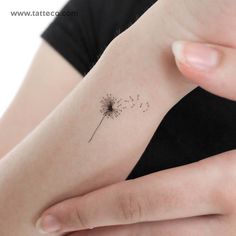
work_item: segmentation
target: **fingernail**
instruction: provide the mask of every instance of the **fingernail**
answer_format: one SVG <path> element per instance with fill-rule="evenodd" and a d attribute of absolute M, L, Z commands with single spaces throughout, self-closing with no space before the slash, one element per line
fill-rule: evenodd
<path fill-rule="evenodd" d="M 212 46 L 208 44 L 195 43 L 180 41 L 178 41 L 172 44 L 172 50 L 177 60 L 181 63 L 189 66 L 199 70 L 208 70 L 216 68 L 219 65 L 221 54 L 217 49 Z"/>
<path fill-rule="evenodd" d="M 58 219 L 55 217 L 51 215 L 46 215 L 38 220 L 36 224 L 36 227 L 40 233 L 44 234 L 57 232 L 61 229 L 61 225 Z"/>

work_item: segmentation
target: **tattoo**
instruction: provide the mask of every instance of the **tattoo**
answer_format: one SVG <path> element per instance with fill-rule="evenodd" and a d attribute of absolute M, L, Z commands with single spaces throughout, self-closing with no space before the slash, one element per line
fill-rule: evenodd
<path fill-rule="evenodd" d="M 134 100 L 131 96 L 130 96 L 129 97 L 132 103 Z"/>
<path fill-rule="evenodd" d="M 136 106 L 144 112 L 146 112 L 149 110 L 150 106 L 148 102 L 143 102 L 139 101 L 141 100 L 139 93 L 136 97 L 136 101 L 132 96 L 129 96 L 129 99 L 123 99 L 114 97 L 111 93 L 107 94 L 106 95 L 106 96 L 102 98 L 100 102 L 101 106 L 100 111 L 102 114 L 102 118 L 93 133 L 91 137 L 88 141 L 88 143 L 90 143 L 94 137 L 98 129 L 102 124 L 105 118 L 109 119 L 113 119 L 116 118 L 121 115 L 121 114 L 124 110 L 129 108 L 133 108 Z"/>

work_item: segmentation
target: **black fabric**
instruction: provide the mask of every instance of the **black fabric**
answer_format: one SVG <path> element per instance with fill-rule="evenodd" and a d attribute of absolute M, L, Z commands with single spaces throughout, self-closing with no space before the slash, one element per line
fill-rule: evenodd
<path fill-rule="evenodd" d="M 202 89 L 198 88 L 181 100 L 165 117 L 139 161 L 127 179 L 135 178 L 158 171 L 194 162 L 216 154 L 236 148 L 236 103 L 210 94 Z M 57 17 L 47 29 L 43 32 L 42 37 L 75 67 L 78 71 L 84 75 L 92 68 L 106 47 L 112 39 L 127 28 L 133 23 L 156 1 L 152 0 L 70 0 L 61 11 L 78 11 L 78 16 Z"/>

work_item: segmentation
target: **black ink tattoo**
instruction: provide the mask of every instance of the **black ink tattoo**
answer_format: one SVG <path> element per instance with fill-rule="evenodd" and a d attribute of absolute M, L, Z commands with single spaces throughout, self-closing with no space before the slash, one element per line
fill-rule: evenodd
<path fill-rule="evenodd" d="M 148 102 L 146 102 L 145 106 L 146 104 L 146 108 L 142 111 L 144 112 L 148 111 L 150 106 Z"/>
<path fill-rule="evenodd" d="M 109 119 L 109 118 L 113 119 L 118 117 L 121 113 L 122 111 L 123 110 L 119 108 L 123 105 L 121 103 L 122 99 L 119 99 L 119 100 L 113 96 L 111 95 L 113 94 L 107 94 L 105 98 L 104 96 L 101 101 L 100 100 L 101 106 L 100 112 L 104 115 L 103 116 L 97 127 L 88 142 L 91 142 L 96 133 L 98 129 L 101 125 L 105 118 L 105 117 Z"/>
<path fill-rule="evenodd" d="M 125 99 L 125 100 L 118 98 L 115 97 L 110 93 L 103 97 L 102 96 L 101 102 L 100 100 L 101 106 L 100 111 L 102 114 L 103 115 L 101 120 L 96 128 L 93 133 L 91 137 L 88 142 L 90 143 L 94 137 L 98 129 L 102 124 L 105 118 L 109 119 L 113 119 L 118 117 L 123 111 L 123 110 L 127 109 L 127 104 L 128 106 L 130 102 L 131 103 L 130 108 L 134 108 L 138 102 L 137 107 L 144 110 L 142 111 L 145 112 L 149 110 L 150 106 L 148 102 L 144 103 L 142 102 L 141 104 L 140 99 L 140 95 L 138 94 L 135 101 L 132 96 L 129 96 L 129 100 Z M 147 107 L 143 108 L 143 104 L 147 105 L 145 106 Z"/>

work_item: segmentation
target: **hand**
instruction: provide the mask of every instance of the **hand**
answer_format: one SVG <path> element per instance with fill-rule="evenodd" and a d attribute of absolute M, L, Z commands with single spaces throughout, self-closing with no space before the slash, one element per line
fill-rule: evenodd
<path fill-rule="evenodd" d="M 38 224 L 46 230 L 46 226 L 55 226 L 56 222 L 50 216 L 48 223 L 44 221 L 48 215 L 54 216 L 61 228 L 60 232 L 82 231 L 71 233 L 70 236 L 82 236 L 137 235 L 144 236 L 165 235 L 186 236 L 190 235 L 213 236 L 234 236 L 236 231 L 236 206 L 235 202 L 236 196 L 236 151 L 231 151 L 188 165 L 159 172 L 140 178 L 119 183 L 94 191 L 83 196 L 67 200 L 52 207 L 44 212 Z M 209 45 L 185 42 L 178 42 L 174 44 L 173 49 L 178 67 L 183 74 L 191 80 L 211 92 L 236 101 L 236 50 L 216 45 Z M 97 229 L 90 228 L 101 227 Z"/>
<path fill-rule="evenodd" d="M 159 0 L 159 7 L 157 3 L 156 7 L 165 12 L 165 17 L 162 22 L 163 26 L 163 31 L 169 35 L 176 40 L 176 32 L 179 37 L 179 33 L 175 31 L 171 25 L 175 25 L 177 30 L 182 29 L 182 32 L 188 32 L 184 35 L 187 37 L 181 37 L 181 39 L 189 40 L 190 37 L 195 37 L 204 42 L 210 42 L 214 44 L 227 45 L 227 46 L 236 47 L 236 34 L 235 30 L 236 26 L 236 16 L 235 12 L 236 6 L 236 1 L 232 0 L 198 0 L 200 1 L 190 0 L 186 1 L 182 0 L 177 1 L 169 0 Z"/>

